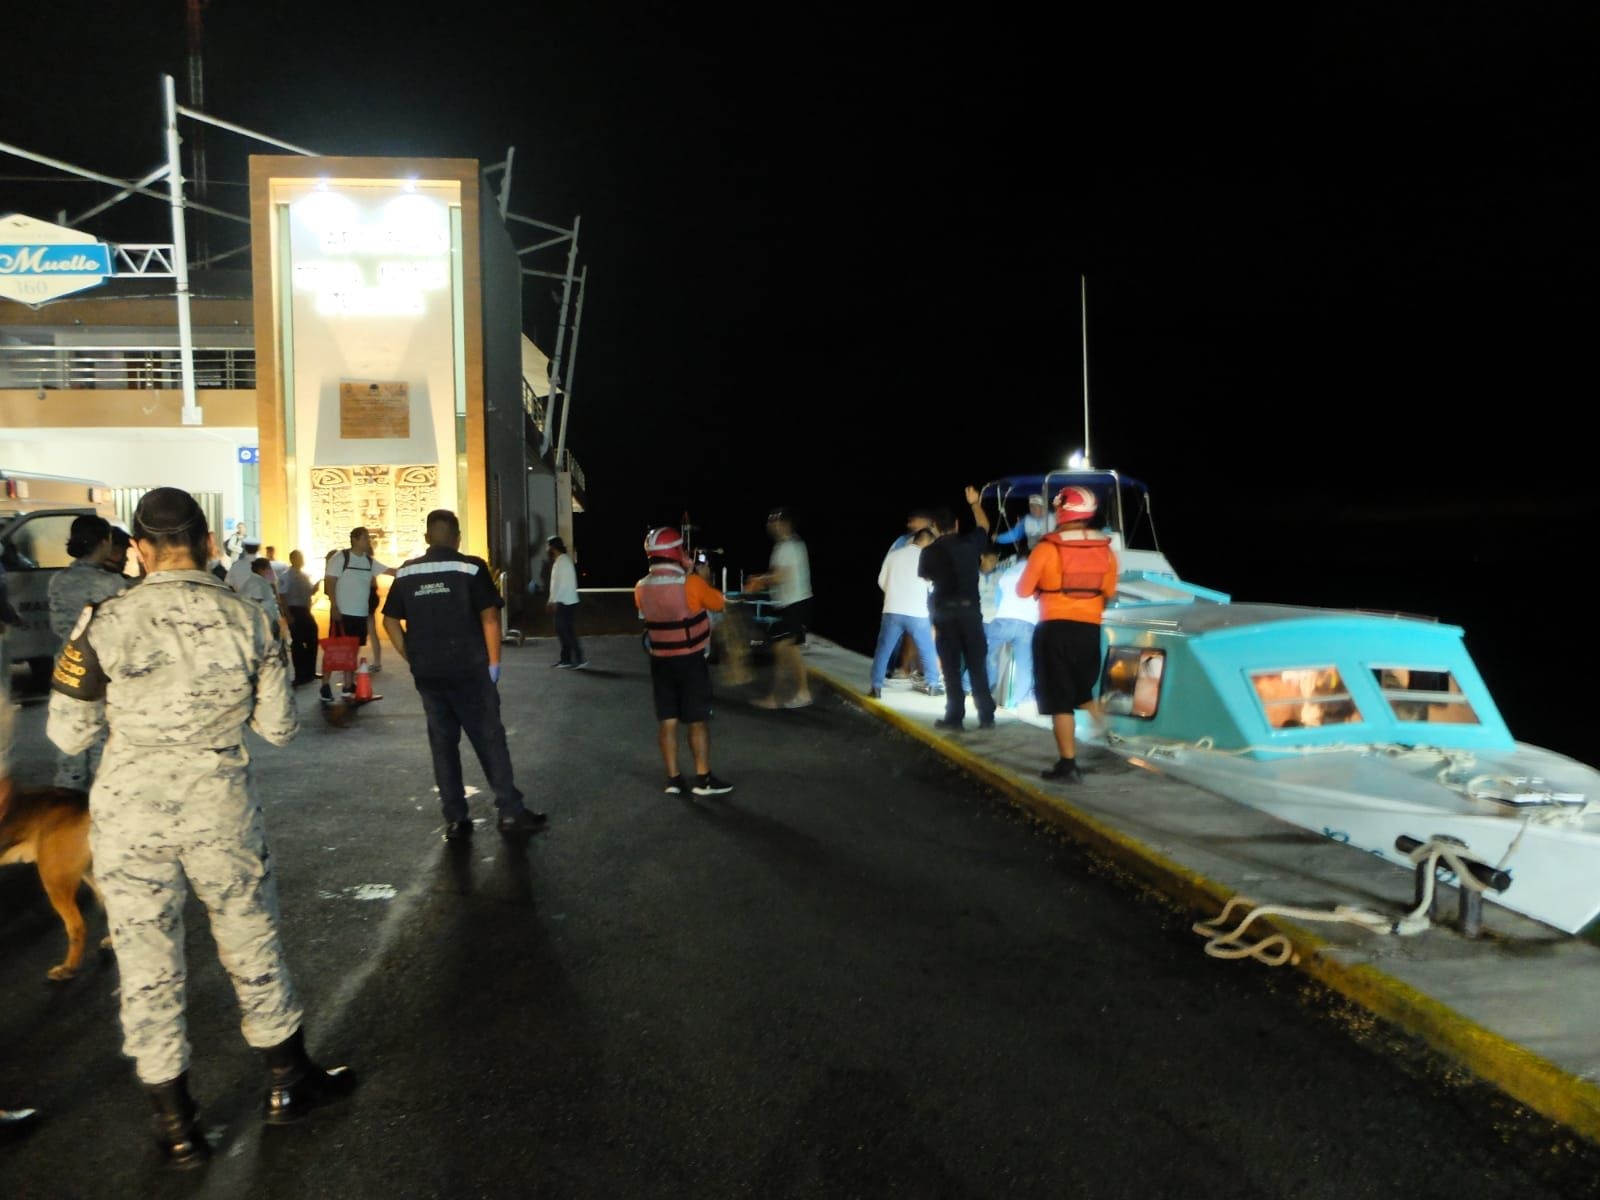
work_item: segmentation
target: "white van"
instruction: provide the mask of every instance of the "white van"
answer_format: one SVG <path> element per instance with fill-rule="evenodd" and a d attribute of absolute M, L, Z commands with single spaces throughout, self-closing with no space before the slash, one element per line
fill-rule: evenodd
<path fill-rule="evenodd" d="M 6 629 L 0 664 L 28 663 L 36 686 L 46 685 L 61 644 L 50 628 L 48 588 L 53 575 L 72 561 L 66 549 L 72 521 L 81 514 L 97 514 L 116 524 L 117 518 L 111 489 L 97 481 L 0 470 L 0 562 L 4 565 L 8 599 L 23 621 L 21 626 Z M 0 681 L 0 695 L 11 680 Z"/>

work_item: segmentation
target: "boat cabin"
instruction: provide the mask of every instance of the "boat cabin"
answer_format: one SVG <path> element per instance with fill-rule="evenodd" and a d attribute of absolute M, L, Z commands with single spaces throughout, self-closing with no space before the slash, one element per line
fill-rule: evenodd
<path fill-rule="evenodd" d="M 1217 750 L 1264 758 L 1303 753 L 1307 747 L 1377 743 L 1500 752 L 1514 748 L 1514 740 L 1465 646 L 1461 628 L 1416 617 L 1279 605 L 1190 603 L 1117 605 L 1104 613 L 1105 659 L 1100 692 L 1110 728 L 1121 737 L 1188 743 L 1204 740 Z"/>

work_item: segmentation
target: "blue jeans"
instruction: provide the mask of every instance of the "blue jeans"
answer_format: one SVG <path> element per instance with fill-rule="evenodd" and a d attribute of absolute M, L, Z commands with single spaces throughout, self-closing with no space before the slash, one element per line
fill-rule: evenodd
<path fill-rule="evenodd" d="M 988 643 L 987 668 L 992 688 L 999 688 L 1000 649 L 1004 646 L 1010 645 L 1014 665 L 1013 690 L 1008 699 L 1008 707 L 1015 708 L 1034 696 L 1033 645 L 1034 624 L 1015 618 L 995 619 L 985 626 Z"/>
<path fill-rule="evenodd" d="M 923 665 L 924 677 L 931 686 L 936 678 L 938 660 L 930 618 L 886 612 L 882 616 L 879 636 L 871 671 L 871 688 L 882 689 L 886 679 L 889 661 L 903 634 L 910 633 Z"/>
<path fill-rule="evenodd" d="M 523 794 L 514 785 L 512 764 L 500 711 L 498 689 L 485 670 L 480 678 L 442 683 L 414 680 L 425 712 L 429 745 L 443 815 L 446 821 L 466 820 L 469 815 L 462 772 L 460 737 L 465 730 L 490 786 L 500 817 L 513 817 L 525 809 Z"/>

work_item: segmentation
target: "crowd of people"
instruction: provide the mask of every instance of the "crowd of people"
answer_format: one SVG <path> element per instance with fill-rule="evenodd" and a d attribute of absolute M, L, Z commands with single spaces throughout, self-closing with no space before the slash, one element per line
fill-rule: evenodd
<path fill-rule="evenodd" d="M 1093 714 L 1101 660 L 1100 626 L 1104 608 L 1115 597 L 1118 563 L 1110 538 L 1094 526 L 1098 504 L 1092 490 L 1075 485 L 1063 487 L 1052 499 L 1049 519 L 1043 494 L 1030 495 L 1027 515 L 998 536 L 977 488 L 965 489 L 972 519 L 964 524 L 948 509 L 917 509 L 908 516 L 905 532 L 890 544 L 877 574 L 884 606 L 866 694 L 881 700 L 891 664 L 907 642 L 920 668 L 926 693 L 944 698 L 944 712 L 935 725 L 946 732 L 963 730 L 969 693 L 981 729 L 993 728 L 1001 694 L 1010 708 L 1050 716 L 1058 759 L 1041 773 L 1046 780 L 1071 783 L 1080 777 L 1075 751 L 1075 712 L 1081 708 Z M 1025 544 L 1027 553 L 1004 553 Z"/>
<path fill-rule="evenodd" d="M 314 680 L 319 639 L 310 604 L 320 588 L 330 600 L 330 629 L 377 648 L 379 621 L 394 651 L 408 664 L 423 710 L 447 843 L 466 843 L 473 833 L 459 749 L 464 732 L 489 782 L 504 837 L 532 834 L 548 824 L 516 785 L 499 699 L 503 599 L 486 560 L 461 553 L 460 521 L 443 508 L 427 515 L 425 553 L 394 568 L 375 560 L 369 530 L 357 527 L 314 582 L 298 549 L 283 563 L 237 526 L 223 562 L 200 504 L 179 488 L 157 488 L 141 499 L 128 537 L 96 515 L 76 518 L 67 545 L 73 562 L 50 582 L 50 620 L 64 644 L 52 681 L 46 732 L 57 751 L 56 786 L 88 792 L 95 875 L 118 961 L 122 1045 L 152 1105 L 155 1143 L 171 1165 L 196 1166 L 212 1153 L 189 1084 L 182 911 L 191 887 L 206 907 L 220 960 L 233 983 L 246 1041 L 262 1053 L 267 1078 L 262 1117 L 271 1124 L 290 1123 L 355 1086 L 350 1068 L 319 1066 L 306 1051 L 303 1018 L 279 937 L 277 893 L 261 806 L 253 792 L 243 729 L 284 746 L 300 728 L 293 689 Z M 970 693 L 980 729 L 993 727 L 999 702 L 1051 716 L 1058 757 L 1045 779 L 1075 781 L 1074 712 L 1092 706 L 1100 668 L 1100 615 L 1116 591 L 1117 560 L 1109 538 L 1094 527 L 1095 496 L 1071 485 L 1053 497 L 1053 522 L 1044 522 L 1040 496 L 1014 530 L 995 539 L 978 491 L 967 488 L 970 523 L 945 510 L 915 510 L 879 568 L 884 607 L 868 692 L 880 699 L 902 640 L 944 706 L 940 729 L 963 729 Z M 646 571 L 632 594 L 643 628 L 666 794 L 724 796 L 734 788 L 711 769 L 709 649 L 728 598 L 714 586 L 703 555 L 691 561 L 679 530 L 658 527 L 644 541 Z M 801 650 L 812 620 L 811 564 L 791 511 L 778 508 L 766 521 L 773 547 L 767 570 L 744 581 L 772 601 L 773 685 L 758 707 L 794 709 L 813 703 Z M 575 626 L 576 576 L 564 541 L 552 536 L 546 548 L 560 668 L 587 664 Z M 0 1109 L 0 1136 L 33 1123 L 32 1109 Z M 8 738 L 0 730 L 0 815 L 9 799 Z M 125 573 L 130 549 L 138 553 L 139 576 Z M 680 759 L 680 731 L 686 735 L 692 771 Z M 381 575 L 393 577 L 385 600 L 375 584 Z M 337 703 L 326 670 L 322 698 Z M 1032 549 L 1002 558 L 1026 538 Z"/>

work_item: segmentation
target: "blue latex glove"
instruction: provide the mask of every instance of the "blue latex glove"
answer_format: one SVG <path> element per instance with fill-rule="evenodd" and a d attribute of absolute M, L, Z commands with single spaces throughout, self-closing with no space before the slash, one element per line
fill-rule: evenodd
<path fill-rule="evenodd" d="M 489 675 L 492 682 L 497 683 L 500 677 L 501 672 L 501 668 L 499 664 L 495 664 L 488 667 Z"/>

